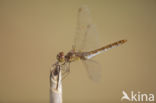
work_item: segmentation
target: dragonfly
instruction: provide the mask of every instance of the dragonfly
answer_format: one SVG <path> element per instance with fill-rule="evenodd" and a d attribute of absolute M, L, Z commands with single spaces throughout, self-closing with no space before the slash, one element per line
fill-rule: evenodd
<path fill-rule="evenodd" d="M 71 50 L 66 54 L 63 52 L 58 53 L 56 57 L 57 58 L 57 62 L 52 66 L 58 67 L 59 66 L 61 71 L 64 71 L 61 73 L 66 74 L 65 78 L 70 72 L 70 65 L 71 63 L 76 61 L 81 60 L 85 67 L 88 73 L 89 77 L 90 78 L 95 81 L 98 81 L 101 77 L 100 66 L 97 62 L 92 59 L 93 57 L 102 53 L 112 48 L 114 48 L 125 43 L 128 40 L 120 40 L 102 47 L 98 46 L 98 41 L 99 43 L 97 36 L 98 38 L 98 33 L 97 33 L 95 24 L 92 22 L 92 18 L 91 17 L 90 12 L 87 6 L 83 6 L 78 9 L 78 14 L 77 25 L 76 34 L 74 39 L 74 43 Z"/>

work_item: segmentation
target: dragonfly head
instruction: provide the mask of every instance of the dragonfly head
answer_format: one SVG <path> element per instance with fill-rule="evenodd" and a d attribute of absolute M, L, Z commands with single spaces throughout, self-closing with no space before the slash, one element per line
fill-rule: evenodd
<path fill-rule="evenodd" d="M 64 62 L 65 61 L 64 52 L 59 52 L 61 53 L 57 54 L 57 57 L 56 57 L 59 62 Z"/>

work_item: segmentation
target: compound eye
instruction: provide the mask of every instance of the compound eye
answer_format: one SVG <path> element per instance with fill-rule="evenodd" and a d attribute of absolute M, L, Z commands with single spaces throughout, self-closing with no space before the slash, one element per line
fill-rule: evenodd
<path fill-rule="evenodd" d="M 60 56 L 64 56 L 64 52 L 60 52 Z"/>

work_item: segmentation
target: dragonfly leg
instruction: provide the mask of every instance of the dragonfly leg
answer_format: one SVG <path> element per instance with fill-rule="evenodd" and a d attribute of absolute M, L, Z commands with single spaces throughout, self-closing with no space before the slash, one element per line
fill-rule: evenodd
<path fill-rule="evenodd" d="M 66 71 L 66 73 L 64 73 L 64 77 L 63 75 L 62 80 L 63 80 L 69 75 L 70 71 Z"/>
<path fill-rule="evenodd" d="M 70 71 L 70 63 L 69 65 L 65 70 L 65 72 L 61 75 L 63 75 L 62 80 L 63 80 L 69 75 Z"/>

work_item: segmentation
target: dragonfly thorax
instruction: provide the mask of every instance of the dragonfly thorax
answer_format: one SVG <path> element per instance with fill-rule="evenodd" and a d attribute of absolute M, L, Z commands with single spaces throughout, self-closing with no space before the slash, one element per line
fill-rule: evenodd
<path fill-rule="evenodd" d="M 68 52 L 66 56 L 65 55 L 65 59 L 67 62 L 71 62 L 72 57 L 73 59 L 74 54 L 72 52 Z"/>
<path fill-rule="evenodd" d="M 70 53 L 69 51 L 65 57 L 65 61 L 68 62 L 72 62 L 79 59 L 79 58 L 74 51 L 70 51 Z"/>

